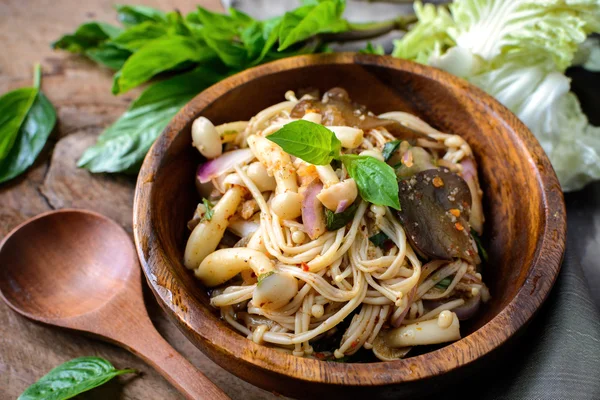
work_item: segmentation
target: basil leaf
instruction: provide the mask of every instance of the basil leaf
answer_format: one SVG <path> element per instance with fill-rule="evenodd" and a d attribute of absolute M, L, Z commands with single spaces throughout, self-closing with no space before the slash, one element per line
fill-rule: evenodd
<path fill-rule="evenodd" d="M 212 38 L 223 40 L 231 40 L 239 35 L 239 30 L 245 27 L 251 23 L 252 19 L 241 12 L 235 13 L 235 16 L 231 16 L 224 14 L 211 12 L 202 7 L 198 7 L 193 16 L 188 15 L 188 19 L 190 18 L 203 26 L 210 34 Z"/>
<path fill-rule="evenodd" d="M 19 134 L 13 147 L 8 155 L 4 160 L 0 161 L 0 183 L 7 181 L 19 175 L 31 166 L 43 148 L 56 122 L 56 114 L 53 106 L 43 93 L 39 92 L 20 130 Z"/>
<path fill-rule="evenodd" d="M 399 189 L 395 173 L 392 167 L 381 161 L 373 157 L 368 156 L 346 155 L 340 157 L 350 176 L 355 180 L 360 194 L 363 199 L 374 204 L 388 206 L 400 211 L 400 206 L 398 194 Z"/>
<path fill-rule="evenodd" d="M 134 51 L 138 50 L 150 41 L 161 37 L 167 35 L 167 26 L 164 24 L 158 24 L 153 21 L 146 21 L 130 28 L 111 40 L 111 43 L 123 49 Z"/>
<path fill-rule="evenodd" d="M 349 222 L 353 220 L 355 214 L 359 204 L 359 201 L 356 201 L 351 205 L 344 211 L 340 213 L 336 213 L 326 208 L 325 209 L 326 226 L 328 231 L 334 231 L 346 226 Z"/>
<path fill-rule="evenodd" d="M 369 241 L 370 241 L 376 246 L 380 248 L 384 248 L 385 243 L 389 240 L 389 238 L 385 233 L 381 232 L 380 232 L 370 237 L 369 236 Z"/>
<path fill-rule="evenodd" d="M 5 159 L 8 155 L 12 148 L 18 135 L 20 129 L 23 124 L 30 109 L 34 102 L 38 92 L 38 88 L 20 88 L 5 94 L 0 99 L 0 160 Z"/>
<path fill-rule="evenodd" d="M 385 51 L 382 45 L 373 46 L 372 42 L 368 42 L 367 46 L 363 49 L 359 51 L 359 53 L 366 54 L 380 55 L 384 55 Z"/>
<path fill-rule="evenodd" d="M 117 18 L 125 27 L 131 27 L 147 21 L 159 22 L 163 22 L 167 19 L 165 15 L 162 11 L 149 7 L 145 6 L 117 5 L 114 6 L 117 11 Z"/>
<path fill-rule="evenodd" d="M 81 357 L 66 362 L 50 371 L 50 372 L 28 388 L 19 396 L 18 400 L 59 400 L 68 399 L 94 388 L 104 384 L 116 376 L 128 373 L 137 373 L 132 369 L 127 369 L 117 370 L 111 363 L 104 359 L 97 357 Z"/>
<path fill-rule="evenodd" d="M 234 8 L 229 8 L 228 10 L 230 15 L 232 19 L 242 26 L 247 26 L 253 23 L 258 22 L 255 19 L 241 11 Z"/>
<path fill-rule="evenodd" d="M 167 19 L 168 33 L 171 35 L 192 36 L 192 33 L 190 29 L 179 11 L 174 11 L 166 14 Z"/>
<path fill-rule="evenodd" d="M 212 70 L 204 67 L 199 67 L 194 70 L 154 84 L 150 86 L 132 103 L 127 111 L 111 126 L 102 133 L 95 145 L 87 149 L 78 162 L 78 167 L 83 167 L 93 172 L 136 172 L 143 158 L 155 139 L 164 129 L 176 113 L 190 100 L 202 90 L 223 78 Z"/>
<path fill-rule="evenodd" d="M 264 47 L 266 42 L 263 36 L 263 24 L 257 21 L 255 21 L 247 27 L 243 29 L 240 35 L 240 38 L 246 50 L 247 57 L 249 60 L 253 60 L 259 57 Z"/>
<path fill-rule="evenodd" d="M 74 53 L 85 53 L 86 50 L 97 47 L 106 40 L 116 37 L 123 32 L 121 28 L 102 22 L 90 22 L 82 25 L 72 34 L 65 35 L 58 40 L 51 44 L 53 49 L 62 49 Z"/>
<path fill-rule="evenodd" d="M 321 33 L 334 33 L 344 31 L 348 29 L 348 22 L 341 17 L 345 7 L 345 1 L 341 0 L 333 0 L 331 1 L 324 1 L 315 6 L 311 5 L 301 7 L 285 14 L 279 32 L 279 46 L 278 51 L 282 51 L 294 44 Z"/>
<path fill-rule="evenodd" d="M 119 70 L 123 66 L 126 61 L 132 54 L 130 51 L 120 48 L 108 42 L 100 45 L 96 48 L 88 49 L 85 53 L 86 56 L 92 60 L 109 68 L 115 70 Z"/>
<path fill-rule="evenodd" d="M 215 39 L 207 34 L 208 30 L 203 30 L 205 41 L 208 47 L 214 51 L 222 62 L 226 65 L 233 68 L 243 69 L 243 67 L 247 62 L 247 51 L 242 45 L 226 40 Z"/>
<path fill-rule="evenodd" d="M 321 125 L 311 122 L 303 120 L 298 120 L 287 124 L 277 131 L 266 138 L 279 145 L 284 151 L 309 163 L 317 165 L 327 165 L 339 154 L 341 147 L 341 143 L 332 131 Z"/>
<path fill-rule="evenodd" d="M 117 94 L 125 92 L 145 82 L 159 73 L 170 70 L 187 61 L 201 62 L 213 58 L 217 55 L 211 48 L 188 37 L 178 36 L 160 38 L 149 42 L 130 57 L 123 66 L 113 88 L 113 93 Z"/>
<path fill-rule="evenodd" d="M 22 89 L 8 93 L 0 99 L 0 144 L 4 149 L 8 148 L 8 141 L 13 135 L 12 142 L 8 151 L 0 162 L 0 183 L 10 180 L 23 172 L 33 163 L 45 144 L 56 122 L 56 113 L 51 103 L 39 90 L 41 79 L 41 70 L 39 64 L 34 68 L 34 87 Z M 10 99 L 20 98 L 20 102 L 14 102 Z M 17 92 L 17 97 L 10 94 Z"/>
<path fill-rule="evenodd" d="M 483 246 L 480 236 L 472 229 L 471 230 L 471 234 L 476 244 L 478 251 L 478 252 L 482 259 L 486 262 L 488 262 L 488 254 L 484 247 Z"/>
<path fill-rule="evenodd" d="M 282 19 L 281 17 L 277 17 L 266 21 L 262 23 L 263 34 L 263 38 L 265 42 L 258 58 L 254 60 L 253 65 L 259 64 L 267 55 L 272 48 L 273 48 L 279 37 L 279 32 L 280 26 Z"/>
<path fill-rule="evenodd" d="M 440 289 L 447 289 L 448 287 L 451 283 L 453 279 L 452 277 L 446 277 L 437 283 L 435 286 L 436 287 Z"/>
<path fill-rule="evenodd" d="M 382 151 L 382 157 L 383 155 L 385 161 L 388 161 L 393 154 L 398 148 L 401 142 L 402 141 L 396 140 L 393 141 L 385 143 L 384 147 Z"/>

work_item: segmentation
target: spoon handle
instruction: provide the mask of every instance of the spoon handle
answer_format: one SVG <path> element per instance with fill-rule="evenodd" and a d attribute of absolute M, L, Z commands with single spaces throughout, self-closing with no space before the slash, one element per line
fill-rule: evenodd
<path fill-rule="evenodd" d="M 148 320 L 149 326 L 145 326 L 143 332 L 134 332 L 126 338 L 120 338 L 120 343 L 155 369 L 187 398 L 194 400 L 231 400 L 226 394 L 172 347 L 156 330 Z"/>

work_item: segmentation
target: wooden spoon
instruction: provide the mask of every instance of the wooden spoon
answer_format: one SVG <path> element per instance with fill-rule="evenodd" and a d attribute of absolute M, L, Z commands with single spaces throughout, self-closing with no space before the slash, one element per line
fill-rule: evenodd
<path fill-rule="evenodd" d="M 79 210 L 60 210 L 43 214 L 27 221 L 16 228 L 6 237 L 0 246 L 0 295 L 13 310 L 33 320 L 94 335 L 125 348 L 140 357 L 154 368 L 189 399 L 230 399 L 224 393 L 166 342 L 155 329 L 147 314 L 142 295 L 140 271 L 136 254 L 129 236 L 118 224 L 103 216 L 89 211 Z"/>

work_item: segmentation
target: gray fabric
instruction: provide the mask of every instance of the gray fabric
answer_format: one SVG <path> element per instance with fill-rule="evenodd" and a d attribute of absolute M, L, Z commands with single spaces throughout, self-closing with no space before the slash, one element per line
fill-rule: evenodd
<path fill-rule="evenodd" d="M 567 252 L 559 278 L 546 303 L 513 347 L 501 348 L 492 368 L 485 370 L 465 384 L 459 383 L 449 392 L 444 390 L 444 399 L 452 398 L 494 400 L 600 400 L 600 315 L 597 308 L 600 304 L 600 181 L 576 193 L 567 194 L 568 234 Z M 573 80 L 572 85 L 592 123 L 600 126 L 600 115 L 597 111 L 600 103 L 600 74 L 575 69 L 569 72 Z M 349 0 L 347 17 L 355 21 L 375 20 L 410 11 L 411 7 L 406 4 L 393 4 L 377 5 Z M 299 2 L 294 0 L 277 1 L 273 0 L 228 0 L 227 2 L 258 18 L 266 18 L 281 14 L 285 10 L 297 6 Z M 332 47 L 336 50 L 357 50 L 365 47 L 364 41 Z M 391 51 L 393 38 L 398 34 L 393 34 L 371 42 L 383 44 L 387 52 Z"/>
<path fill-rule="evenodd" d="M 576 255 L 568 251 L 559 277 L 550 297 L 539 314 L 528 328 L 517 350 L 506 356 L 508 359 L 498 373 L 487 379 L 484 399 L 529 400 L 540 399 L 600 399 L 600 318 L 597 309 L 590 296 L 583 272 Z M 573 234 L 569 238 L 570 243 L 577 239 Z M 568 250 L 572 247 L 569 243 Z"/>

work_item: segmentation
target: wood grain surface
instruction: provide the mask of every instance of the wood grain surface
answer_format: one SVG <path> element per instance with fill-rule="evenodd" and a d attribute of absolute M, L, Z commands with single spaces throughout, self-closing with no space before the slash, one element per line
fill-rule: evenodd
<path fill-rule="evenodd" d="M 116 22 L 111 0 L 80 1 L 76 0 L 2 0 L 0 4 L 0 93 L 23 86 L 31 86 L 32 66 L 38 60 L 43 68 L 42 89 L 57 109 L 58 124 L 47 145 L 33 167 L 20 177 L 0 186 L 0 238 L 24 220 L 48 210 L 67 207 L 84 208 L 99 212 L 114 219 L 130 233 L 134 179 L 122 176 L 94 175 L 76 168 L 75 161 L 102 130 L 119 116 L 139 91 L 116 97 L 111 94 L 111 72 L 79 57 L 51 50 L 49 44 L 65 33 L 73 32 L 81 23 L 93 20 Z M 0 399 L 15 399 L 27 387 L 57 365 L 72 358 L 92 355 L 104 357 L 120 368 L 133 367 L 143 372 L 138 376 L 119 377 L 105 386 L 77 397 L 83 399 L 168 399 L 181 398 L 176 390 L 147 364 L 124 350 L 91 338 L 34 323 L 18 315 L 1 302 L 0 307 Z M 144 281 L 146 306 L 155 326 L 165 339 L 234 399 L 268 399 L 274 396 L 239 379 L 220 368 L 206 357 L 169 321 L 149 293 Z M 221 9 L 218 0 L 136 0 L 134 4 L 144 4 L 166 10 L 178 9 L 189 13 L 198 3 L 214 10 Z"/>

